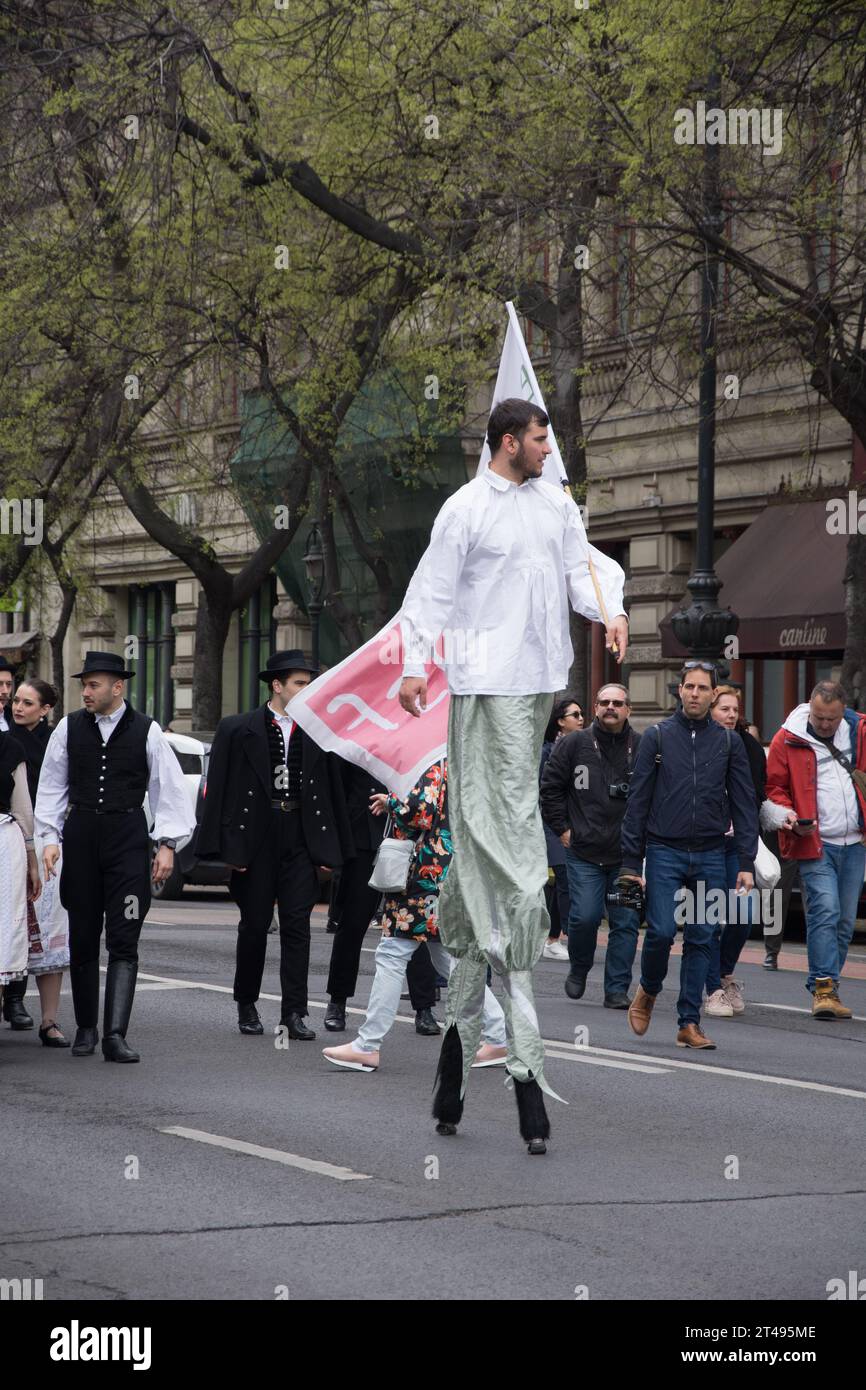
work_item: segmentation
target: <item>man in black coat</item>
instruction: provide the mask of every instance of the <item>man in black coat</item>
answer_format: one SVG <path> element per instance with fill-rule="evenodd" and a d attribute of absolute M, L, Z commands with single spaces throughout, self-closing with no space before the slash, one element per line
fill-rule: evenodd
<path fill-rule="evenodd" d="M 637 912 L 625 906 L 606 906 L 606 894 L 615 889 L 621 866 L 621 826 L 625 813 L 632 769 L 641 739 L 629 723 L 630 699 L 626 686 L 611 682 L 597 692 L 594 717 L 589 728 L 566 734 L 555 742 L 542 774 L 540 797 L 543 820 L 565 845 L 571 911 L 568 924 L 569 973 L 564 990 L 571 999 L 581 999 L 593 964 L 600 921 L 606 915 L 609 927 L 604 974 L 604 1007 L 627 1010 L 640 924 Z"/>
<path fill-rule="evenodd" d="M 343 1032 L 346 1027 L 346 1001 L 355 994 L 363 939 L 382 899 L 380 892 L 369 887 L 375 856 L 383 836 L 385 817 L 372 815 L 370 797 L 387 789 L 360 767 L 340 758 L 348 814 L 356 853 L 343 870 L 331 906 L 331 917 L 336 923 L 327 986 L 329 1004 L 323 1022 L 328 1032 Z M 407 980 L 411 1002 L 416 1014 L 416 1031 L 425 1036 L 436 1036 L 441 1031 L 431 1011 L 436 997 L 436 973 L 425 943 L 414 953 L 407 968 Z"/>
<path fill-rule="evenodd" d="M 339 868 L 355 854 L 338 760 L 325 752 L 290 718 L 290 701 L 317 673 L 299 649 L 274 653 L 259 676 L 270 688 L 270 700 L 252 712 L 222 719 L 211 752 L 202 819 L 195 848 L 200 858 L 220 858 L 233 868 L 229 889 L 240 910 L 234 990 L 241 1033 L 262 1035 L 263 1027 L 256 1008 L 264 969 L 268 930 L 277 900 L 280 926 L 281 1023 L 293 1040 L 313 1040 L 316 1034 L 305 1024 L 310 943 L 310 916 L 318 895 L 317 865 Z"/>

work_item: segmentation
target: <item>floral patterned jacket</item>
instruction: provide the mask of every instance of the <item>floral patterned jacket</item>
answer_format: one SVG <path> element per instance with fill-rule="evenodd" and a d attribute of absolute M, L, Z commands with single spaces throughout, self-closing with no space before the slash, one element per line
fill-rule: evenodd
<path fill-rule="evenodd" d="M 408 936 L 421 940 L 439 936 L 436 915 L 439 889 L 448 871 L 452 856 L 451 836 L 447 818 L 447 761 L 443 760 L 429 767 L 403 801 L 390 794 L 386 808 L 393 818 L 391 832 L 396 839 L 415 838 L 416 848 L 405 893 L 385 896 L 380 918 L 385 935 Z"/>

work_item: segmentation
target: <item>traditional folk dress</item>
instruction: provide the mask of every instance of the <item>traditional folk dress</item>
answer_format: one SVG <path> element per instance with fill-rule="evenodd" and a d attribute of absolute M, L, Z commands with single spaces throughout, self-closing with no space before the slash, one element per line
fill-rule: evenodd
<path fill-rule="evenodd" d="M 516 484 L 488 469 L 449 497 L 434 522 L 430 543 L 410 583 L 400 615 L 405 654 L 403 677 L 423 677 L 437 639 L 442 634 L 450 698 L 448 737 L 449 798 L 454 860 L 439 899 L 439 926 L 444 945 L 459 961 L 449 983 L 447 1025 L 440 1065 L 455 1056 L 454 1037 L 460 1038 L 461 1100 L 480 1035 L 485 974 L 488 964 L 503 980 L 508 1038 L 507 1070 L 518 1083 L 534 1082 L 553 1095 L 543 1076 L 543 1049 L 533 997 L 531 973 L 550 927 L 543 891 L 547 878 L 546 848 L 538 800 L 537 772 L 543 738 L 555 693 L 565 688 L 573 655 L 569 632 L 569 604 L 588 619 L 602 620 L 588 565 L 591 553 L 610 619 L 623 613 L 623 570 L 588 543 L 578 507 L 566 493 L 540 478 Z"/>
<path fill-rule="evenodd" d="M 56 876 L 46 880 L 40 852 L 36 852 L 42 888 L 39 898 L 28 904 L 28 973 L 38 976 L 65 970 L 69 967 L 69 930 L 68 915 L 60 900 L 59 886 L 62 867 L 62 857 L 58 860 Z M 16 724 L 14 736 L 24 749 L 26 761 L 28 785 L 32 802 L 35 807 L 40 770 L 52 729 L 44 719 L 31 730 Z"/>
<path fill-rule="evenodd" d="M 25 977 L 27 970 L 28 946 L 27 916 L 28 898 L 27 848 L 33 844 L 33 815 L 27 781 L 24 750 L 11 733 L 0 733 L 0 988 Z"/>

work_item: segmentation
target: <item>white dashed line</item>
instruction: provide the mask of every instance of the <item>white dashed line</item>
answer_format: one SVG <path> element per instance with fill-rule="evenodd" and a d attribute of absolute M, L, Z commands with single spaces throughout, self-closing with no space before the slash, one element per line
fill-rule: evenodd
<path fill-rule="evenodd" d="M 371 1176 L 350 1169 L 279 1150 L 180 1126 L 161 1129 L 162 1133 L 176 1136 L 311 1172 L 340 1181 L 369 1180 Z"/>

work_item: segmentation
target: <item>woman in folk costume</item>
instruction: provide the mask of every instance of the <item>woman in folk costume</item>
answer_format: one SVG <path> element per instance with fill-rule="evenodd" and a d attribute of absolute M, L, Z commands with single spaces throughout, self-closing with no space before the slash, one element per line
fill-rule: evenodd
<path fill-rule="evenodd" d="M 41 888 L 33 841 L 33 812 L 28 785 L 24 750 L 11 733 L 2 732 L 0 736 L 0 994 L 8 986 L 26 976 L 28 956 L 28 901 L 38 898 Z"/>
<path fill-rule="evenodd" d="M 439 925 L 444 946 L 459 960 L 449 982 L 447 1018 L 432 1108 L 439 1133 L 453 1134 L 462 1116 L 463 1096 L 480 1035 L 487 965 L 503 982 L 508 1041 L 507 1070 L 514 1081 L 521 1134 L 532 1153 L 545 1153 L 549 1127 L 542 1091 L 554 1096 L 543 1075 L 544 1054 L 534 1002 L 531 973 L 550 928 L 544 896 L 548 865 L 538 801 L 537 775 L 542 742 L 556 692 L 565 688 L 572 659 L 568 607 L 607 626 L 607 643 L 621 662 L 629 634 L 622 604 L 624 576 L 620 567 L 588 544 L 579 510 L 568 494 L 541 477 L 550 452 L 546 414 L 538 407 L 515 397 L 495 406 L 486 429 L 491 458 L 487 469 L 448 498 L 434 523 L 430 543 L 409 585 L 400 618 L 405 657 L 400 697 L 402 708 L 418 715 L 426 706 L 426 671 L 438 636 L 445 632 L 445 661 L 450 693 L 448 736 L 449 797 L 454 863 L 440 895 Z"/>
<path fill-rule="evenodd" d="M 440 942 L 437 916 L 439 896 L 453 859 L 447 808 L 447 766 L 444 758 L 428 768 L 404 799 L 388 793 L 375 793 L 369 801 L 374 815 L 389 813 L 393 820 L 392 838 L 414 840 L 415 846 L 404 892 L 386 892 L 378 915 L 383 935 L 376 952 L 375 973 L 364 1022 L 354 1043 L 323 1049 L 323 1055 L 334 1065 L 366 1073 L 379 1069 L 379 1047 L 396 1019 L 407 965 L 422 942 L 427 942 L 435 969 L 448 979 L 454 963 Z M 476 1061 L 480 1067 L 493 1064 L 485 1058 L 498 1056 L 504 1049 L 505 1033 L 502 1011 L 491 991 L 487 990 L 484 1007 L 484 1033 L 486 1048 Z"/>
<path fill-rule="evenodd" d="M 28 921 L 29 950 L 27 970 L 36 978 L 42 1015 L 39 1037 L 44 1047 L 65 1048 L 70 1045 L 57 1025 L 63 971 L 69 968 L 69 940 L 68 917 L 59 897 L 59 875 L 45 881 L 42 874 L 42 890 L 38 899 L 29 904 Z M 32 802 L 35 807 L 40 770 L 51 733 L 48 718 L 57 701 L 57 694 L 53 687 L 38 677 L 19 684 L 12 702 L 14 735 L 25 751 L 28 785 Z M 22 998 L 26 977 L 20 986 Z"/>

